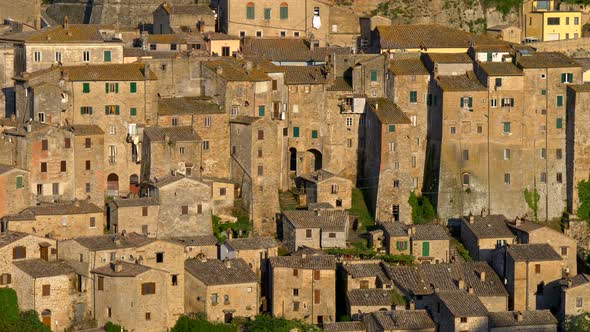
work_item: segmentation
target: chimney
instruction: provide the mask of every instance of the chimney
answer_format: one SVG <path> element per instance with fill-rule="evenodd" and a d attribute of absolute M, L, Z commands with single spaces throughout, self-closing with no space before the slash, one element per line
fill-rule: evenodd
<path fill-rule="evenodd" d="M 166 134 L 164 135 L 164 139 L 166 143 L 170 143 L 170 136 Z"/>
<path fill-rule="evenodd" d="M 66 14 L 66 16 L 64 16 L 63 23 L 63 27 L 64 29 L 68 29 L 69 27 L 69 18 Z"/>
<path fill-rule="evenodd" d="M 514 222 L 515 226 L 520 226 L 522 224 L 522 220 L 521 218 L 517 216 L 518 217 L 516 217 Z"/>
<path fill-rule="evenodd" d="M 198 260 L 203 263 L 207 262 L 207 257 L 203 254 L 199 254 L 197 257 Z"/>
<path fill-rule="evenodd" d="M 474 294 L 474 288 L 470 286 L 469 288 L 468 286 L 468 293 L 470 294 Z"/>
<path fill-rule="evenodd" d="M 481 216 L 483 217 L 487 217 L 488 215 L 487 209 L 486 208 L 482 208 L 481 212 Z"/>
<path fill-rule="evenodd" d="M 198 31 L 201 33 L 203 33 L 205 28 L 205 23 L 203 19 L 201 19 L 200 21 L 199 19 L 198 26 Z"/>
<path fill-rule="evenodd" d="M 321 216 L 321 213 L 319 209 L 317 209 L 316 211 L 315 209 L 316 215 L 317 216 L 319 216 L 317 217 Z"/>
<path fill-rule="evenodd" d="M 121 262 L 117 261 L 118 262 L 111 263 L 112 270 L 115 272 L 122 272 L 123 268 Z"/>
<path fill-rule="evenodd" d="M 233 232 L 229 227 L 226 231 L 226 235 L 227 239 L 231 240 L 233 237 Z"/>
<path fill-rule="evenodd" d="M 413 236 L 415 233 L 415 225 L 410 225 L 407 230 L 409 236 Z"/>
<path fill-rule="evenodd" d="M 375 109 L 378 110 L 379 109 L 379 105 L 376 101 L 375 105 Z"/>
<path fill-rule="evenodd" d="M 409 310 L 415 310 L 416 306 L 415 308 L 415 303 L 412 299 L 409 303 Z"/>
<path fill-rule="evenodd" d="M 464 289 L 465 287 L 465 281 L 463 279 L 459 279 L 458 282 L 458 288 L 460 289 Z"/>
<path fill-rule="evenodd" d="M 517 311 L 515 315 L 516 316 L 516 320 L 519 322 L 522 322 L 523 320 L 523 315 L 521 311 Z"/>
<path fill-rule="evenodd" d="M 247 61 L 245 65 L 245 71 L 246 69 L 247 73 L 250 73 L 252 70 L 254 65 L 253 62 L 249 61 Z"/>
<path fill-rule="evenodd" d="M 302 253 L 301 256 L 302 259 L 305 259 L 307 255 L 304 253 Z"/>
<path fill-rule="evenodd" d="M 219 66 L 216 68 L 216 74 L 218 75 L 222 75 L 223 73 L 223 67 Z"/>
<path fill-rule="evenodd" d="M 231 261 L 228 259 L 224 260 L 223 262 L 226 268 L 230 269 L 231 267 Z"/>
<path fill-rule="evenodd" d="M 485 271 L 481 271 L 480 274 L 480 280 L 483 282 L 487 281 L 486 280 L 486 273 Z"/>
<path fill-rule="evenodd" d="M 475 219 L 473 214 L 470 213 L 469 216 L 469 222 L 470 224 L 474 224 Z"/>
<path fill-rule="evenodd" d="M 567 287 L 570 288 L 572 287 L 573 283 L 572 279 L 571 278 L 567 278 Z"/>

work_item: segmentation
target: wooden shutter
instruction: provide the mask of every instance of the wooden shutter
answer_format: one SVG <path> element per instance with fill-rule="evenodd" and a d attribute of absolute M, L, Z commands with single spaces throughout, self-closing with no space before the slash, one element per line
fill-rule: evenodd
<path fill-rule="evenodd" d="M 50 290 L 50 285 L 43 285 L 42 288 L 42 295 L 45 296 L 50 296 L 51 291 Z"/>
<path fill-rule="evenodd" d="M 320 280 L 320 270 L 315 270 L 313 271 L 314 279 L 315 280 Z"/>
<path fill-rule="evenodd" d="M 319 304 L 320 302 L 320 290 L 316 289 L 315 291 L 314 289 L 314 302 L 315 304 Z"/>
<path fill-rule="evenodd" d="M 104 277 L 100 276 L 99 275 L 97 282 L 97 287 L 99 291 L 103 291 L 104 289 Z M 143 292 L 142 293 L 143 295 Z"/>

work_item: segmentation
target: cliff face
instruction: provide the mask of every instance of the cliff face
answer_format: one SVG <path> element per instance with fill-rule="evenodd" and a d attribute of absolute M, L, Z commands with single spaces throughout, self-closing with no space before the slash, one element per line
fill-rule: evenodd
<path fill-rule="evenodd" d="M 394 24 L 398 23 L 409 24 L 407 23 L 427 24 L 434 23 L 462 29 L 473 32 L 483 32 L 488 27 L 501 24 L 518 24 L 518 13 L 515 11 L 511 12 L 506 15 L 492 8 L 484 8 L 482 0 L 339 0 L 342 5 L 352 4 L 356 11 L 369 14 L 376 12 L 381 15 L 391 18 Z"/>

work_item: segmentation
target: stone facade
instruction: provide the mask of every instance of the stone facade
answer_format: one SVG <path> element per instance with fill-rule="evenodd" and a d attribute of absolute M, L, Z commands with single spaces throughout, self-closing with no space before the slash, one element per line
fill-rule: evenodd
<path fill-rule="evenodd" d="M 581 181 L 588 180 L 588 168 L 590 164 L 590 156 L 586 148 L 588 140 L 587 131 L 587 113 L 578 111 L 584 109 L 590 100 L 590 86 L 585 84 L 583 85 L 572 85 L 567 88 L 567 104 L 566 147 L 567 191 L 567 211 L 576 213 L 580 203 L 580 199 L 578 191 L 578 186 Z"/>
<path fill-rule="evenodd" d="M 74 184 L 75 198 L 79 200 L 88 200 L 98 206 L 104 206 L 105 201 L 106 183 L 106 175 L 104 172 L 104 165 L 106 161 L 104 141 L 105 143 L 104 131 L 99 127 L 95 125 L 78 125 L 71 128 L 74 134 L 73 141 L 74 157 Z"/>
<path fill-rule="evenodd" d="M 569 278 L 560 280 L 557 284 L 560 288 L 560 294 L 559 305 L 557 313 L 557 316 L 560 321 L 564 321 L 566 319 L 577 316 L 584 312 L 588 311 L 590 306 L 590 285 L 588 281 L 588 275 L 580 274 Z"/>
<path fill-rule="evenodd" d="M 307 203 L 328 203 L 337 209 L 350 209 L 352 205 L 352 182 L 346 178 L 340 177 L 324 170 L 320 170 L 308 175 L 302 175 L 303 184 L 302 186 L 307 197 Z"/>
<path fill-rule="evenodd" d="M 302 247 L 306 247 L 315 249 L 330 248 L 345 248 L 347 243 L 349 228 L 349 216 L 347 211 L 332 211 L 328 210 L 324 211 L 317 210 L 315 211 L 283 211 L 283 242 L 292 253 Z"/>
<path fill-rule="evenodd" d="M 55 240 L 27 234 L 15 232 L 5 232 L 0 235 L 0 243 L 4 243 L 0 248 L 0 287 L 10 286 L 15 282 L 14 277 L 14 267 L 13 262 L 28 259 L 45 259 L 49 261 L 55 261 L 57 258 L 57 246 Z"/>
<path fill-rule="evenodd" d="M 498 247 L 508 244 L 513 244 L 515 236 L 507 225 L 503 215 L 485 216 L 475 216 L 471 215 L 461 220 L 461 240 L 465 247 L 469 252 L 472 258 L 489 262 L 491 262 L 491 252 Z"/>
<path fill-rule="evenodd" d="M 149 237 L 156 237 L 158 228 L 159 212 L 160 208 L 158 200 L 153 198 L 139 198 L 135 199 L 116 199 L 108 205 L 108 221 L 109 229 L 114 233 L 119 233 L 123 232 L 143 234 Z"/>
<path fill-rule="evenodd" d="M 180 32 L 183 27 L 188 27 L 191 31 L 208 32 L 215 32 L 216 28 L 216 19 L 213 10 L 209 7 L 209 3 L 198 3 L 190 5 L 178 4 L 180 5 L 172 5 L 164 1 L 153 13 L 153 29 L 155 34 L 167 34 Z"/>
<path fill-rule="evenodd" d="M 0 165 L 0 218 L 10 214 L 15 214 L 21 211 L 30 205 L 32 197 L 30 189 L 30 172 L 21 169 L 15 168 L 5 165 Z"/>

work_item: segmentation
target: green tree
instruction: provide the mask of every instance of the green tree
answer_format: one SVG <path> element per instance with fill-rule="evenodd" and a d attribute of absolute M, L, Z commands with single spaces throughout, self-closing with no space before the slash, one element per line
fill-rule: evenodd
<path fill-rule="evenodd" d="M 50 330 L 47 326 L 43 325 L 39 319 L 38 314 L 34 311 L 26 311 L 19 314 L 18 301 L 16 293 L 12 288 L 0 288 L 0 331 L 7 332 L 50 332 Z"/>
<path fill-rule="evenodd" d="M 235 326 L 208 322 L 204 317 L 200 316 L 193 318 L 186 316 L 181 316 L 177 321 L 171 332 L 207 332 L 211 331 L 222 332 L 239 332 Z"/>
<path fill-rule="evenodd" d="M 579 205 L 577 211 L 577 216 L 581 219 L 588 221 L 590 221 L 590 180 L 583 180 L 578 183 L 578 189 Z"/>
<path fill-rule="evenodd" d="M 564 326 L 564 330 L 567 332 L 585 332 L 590 331 L 590 315 L 588 312 L 584 312 L 576 316 L 566 319 Z"/>
<path fill-rule="evenodd" d="M 244 321 L 243 326 L 244 330 L 250 332 L 289 332 L 293 330 L 303 332 L 318 332 L 322 331 L 318 327 L 295 320 L 289 320 L 282 318 L 273 317 L 268 315 L 258 315 L 254 320 L 248 321 Z"/>
<path fill-rule="evenodd" d="M 415 192 L 411 192 L 408 202 L 412 208 L 412 220 L 414 224 L 425 224 L 431 222 L 435 216 L 435 212 L 434 208 L 427 197 L 423 196 L 416 196 Z"/>
<path fill-rule="evenodd" d="M 538 222 L 538 203 L 540 199 L 540 196 L 536 188 L 532 191 L 529 191 L 527 187 L 524 191 L 524 197 L 527 204 L 529 208 L 533 210 L 535 223 L 536 222 Z"/>

